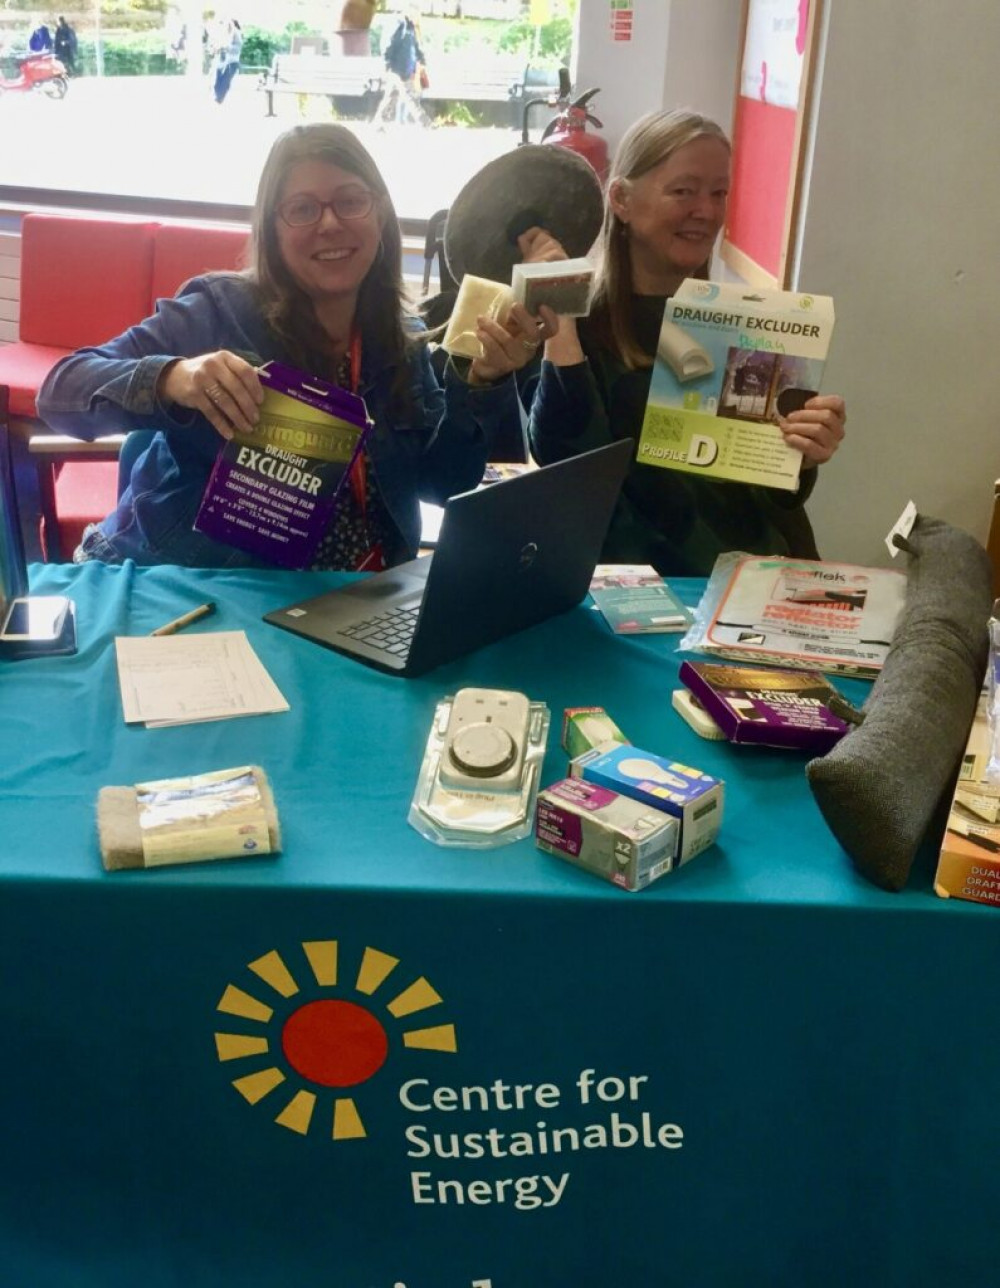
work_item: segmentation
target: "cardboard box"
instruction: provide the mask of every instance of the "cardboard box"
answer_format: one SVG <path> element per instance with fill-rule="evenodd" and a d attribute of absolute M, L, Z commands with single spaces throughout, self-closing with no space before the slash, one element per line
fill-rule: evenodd
<path fill-rule="evenodd" d="M 714 843 L 721 826 L 724 796 L 724 782 L 700 771 L 631 746 L 596 748 L 571 761 L 570 769 L 571 777 L 580 778 L 626 796 L 678 818 L 682 826 L 677 860 L 682 864 Z"/>
<path fill-rule="evenodd" d="M 731 742 L 800 749 L 818 756 L 831 749 L 849 730 L 846 722 L 832 713 L 826 704 L 836 692 L 819 672 L 779 670 L 684 661 L 678 676 Z"/>
<path fill-rule="evenodd" d="M 593 265 L 585 258 L 574 258 L 554 262 L 536 263 L 518 263 L 513 266 L 511 286 L 514 299 L 523 304 L 529 313 L 536 316 L 541 305 L 549 306 L 557 315 L 576 317 L 589 315 L 593 282 Z"/>
<path fill-rule="evenodd" d="M 571 760 L 587 751 L 608 743 L 628 744 L 628 740 L 604 709 L 600 707 L 577 707 L 564 709 L 561 745 Z"/>
<path fill-rule="evenodd" d="M 637 462 L 716 478 L 793 490 L 797 489 L 802 453 L 786 446 L 776 418 L 799 408 L 818 391 L 834 325 L 833 302 L 827 297 L 687 279 L 667 303 L 637 456 Z"/>
<path fill-rule="evenodd" d="M 1000 906 L 1000 785 L 987 781 L 986 774 L 990 751 L 990 738 L 987 714 L 987 699 L 984 693 L 980 699 L 963 758 L 940 852 L 934 886 L 940 897 L 953 897 Z"/>
<path fill-rule="evenodd" d="M 565 859 L 629 891 L 641 890 L 675 867 L 680 828 L 676 818 L 607 789 L 578 779 L 564 779 L 539 792 L 536 806 L 536 845 L 546 852 Z"/>

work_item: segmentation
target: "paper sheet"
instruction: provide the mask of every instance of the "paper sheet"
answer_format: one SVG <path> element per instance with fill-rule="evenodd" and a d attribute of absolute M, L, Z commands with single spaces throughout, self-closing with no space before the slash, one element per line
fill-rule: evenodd
<path fill-rule="evenodd" d="M 118 637 L 115 641 L 123 710 L 126 723 L 142 722 L 151 727 L 207 721 L 288 710 L 288 704 L 255 653 L 242 630 L 156 637 Z"/>

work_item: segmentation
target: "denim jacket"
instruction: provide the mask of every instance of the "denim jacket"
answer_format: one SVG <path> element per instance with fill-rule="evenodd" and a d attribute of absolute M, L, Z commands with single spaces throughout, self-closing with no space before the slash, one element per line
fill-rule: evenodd
<path fill-rule="evenodd" d="M 289 361 L 261 315 L 252 284 L 240 276 L 219 274 L 190 280 L 174 298 L 159 301 L 155 315 L 101 346 L 82 349 L 62 360 L 46 378 L 38 398 L 39 413 L 53 429 L 84 439 L 139 429 L 159 431 L 132 467 L 130 482 L 89 546 L 91 554 L 107 562 L 172 563 L 206 567 L 254 564 L 253 557 L 192 530 L 193 522 L 222 439 L 200 412 L 161 403 L 155 392 L 161 371 L 171 360 L 226 349 L 264 360 Z M 415 344 L 411 350 L 413 412 L 406 424 L 394 417 L 389 405 L 393 371 L 381 354 L 363 349 L 361 389 L 375 427 L 368 444 L 373 476 L 399 538 L 386 552 L 390 563 L 415 556 L 420 532 L 419 499 L 441 504 L 450 496 L 479 484 L 493 440 L 520 422 L 514 380 L 491 386 L 469 387 L 449 366 L 443 390 L 433 373 L 425 345 Z"/>

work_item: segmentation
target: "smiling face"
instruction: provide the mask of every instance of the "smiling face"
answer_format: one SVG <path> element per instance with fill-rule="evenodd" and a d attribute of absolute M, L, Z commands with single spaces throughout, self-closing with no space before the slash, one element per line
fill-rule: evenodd
<path fill-rule="evenodd" d="M 608 195 L 613 211 L 627 227 L 634 288 L 640 293 L 670 293 L 680 281 L 698 271 L 708 262 L 716 238 L 724 223 L 729 185 L 730 153 L 725 144 L 715 137 L 701 137 L 681 147 L 638 178 L 614 182 Z"/>
<path fill-rule="evenodd" d="M 275 230 L 281 259 L 298 286 L 317 304 L 356 300 L 358 291 L 378 253 L 381 227 L 377 198 L 371 210 L 360 218 L 340 219 L 327 204 L 317 222 L 305 226 L 291 227 L 279 214 L 275 214 Z M 356 175 L 334 164 L 323 161 L 299 161 L 290 167 L 280 194 L 278 209 L 284 209 L 296 199 L 312 198 L 321 203 L 328 203 L 366 188 Z"/>

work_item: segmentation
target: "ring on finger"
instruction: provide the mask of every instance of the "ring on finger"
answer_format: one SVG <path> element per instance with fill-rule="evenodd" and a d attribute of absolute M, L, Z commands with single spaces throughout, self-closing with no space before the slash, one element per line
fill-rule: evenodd
<path fill-rule="evenodd" d="M 526 339 L 527 338 L 521 338 L 521 343 L 526 350 L 533 352 L 537 349 L 539 342 Z"/>
<path fill-rule="evenodd" d="M 221 384 L 215 383 L 205 389 L 205 395 L 211 402 L 216 403 L 220 395 L 223 391 Z"/>

